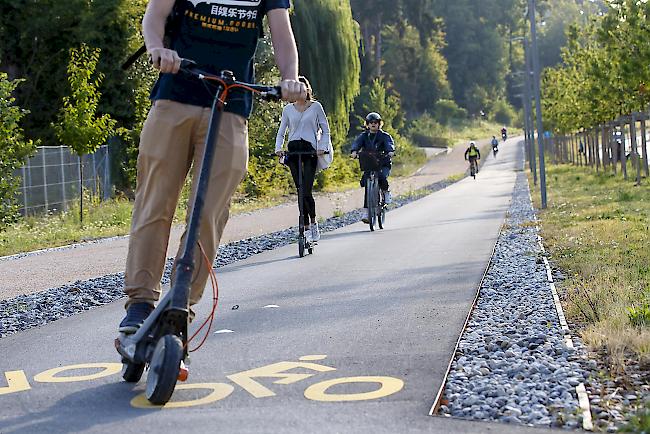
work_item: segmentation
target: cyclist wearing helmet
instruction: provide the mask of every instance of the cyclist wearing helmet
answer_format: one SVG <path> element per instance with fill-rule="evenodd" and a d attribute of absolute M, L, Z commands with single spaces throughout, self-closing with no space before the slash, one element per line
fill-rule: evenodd
<path fill-rule="evenodd" d="M 371 112 L 366 117 L 365 125 L 366 131 L 357 137 L 351 147 L 351 157 L 356 158 L 359 151 L 364 150 L 382 152 L 387 154 L 380 159 L 381 169 L 379 179 L 379 185 L 384 194 L 385 203 L 388 204 L 392 201 L 388 180 L 392 165 L 391 159 L 394 155 L 395 149 L 394 141 L 391 135 L 382 130 L 383 121 L 380 115 L 375 112 Z M 363 173 L 360 183 L 364 188 L 368 176 L 368 172 Z M 364 203 L 364 209 L 367 204 Z"/>
<path fill-rule="evenodd" d="M 479 149 L 476 147 L 476 143 L 472 140 L 469 147 L 465 152 L 464 156 L 466 161 L 467 159 L 470 163 L 470 165 L 474 165 L 476 173 L 478 173 L 478 161 L 481 158 Z"/>
<path fill-rule="evenodd" d="M 491 145 L 493 150 L 495 154 L 495 156 L 498 151 L 498 145 L 499 143 L 495 136 L 493 136 L 491 141 Z"/>

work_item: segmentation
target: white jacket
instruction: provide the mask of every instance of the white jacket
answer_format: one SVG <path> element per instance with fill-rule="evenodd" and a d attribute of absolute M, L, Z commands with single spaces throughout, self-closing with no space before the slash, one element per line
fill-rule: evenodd
<path fill-rule="evenodd" d="M 331 165 L 333 158 L 333 151 L 328 120 L 321 104 L 317 101 L 313 101 L 311 105 L 303 112 L 298 111 L 293 103 L 286 105 L 283 110 L 281 123 L 276 138 L 276 144 L 275 148 L 276 152 L 282 150 L 287 130 L 289 131 L 287 142 L 302 139 L 311 143 L 315 150 L 320 150 L 329 151 L 329 154 L 318 156 L 317 171 L 327 169 Z"/>

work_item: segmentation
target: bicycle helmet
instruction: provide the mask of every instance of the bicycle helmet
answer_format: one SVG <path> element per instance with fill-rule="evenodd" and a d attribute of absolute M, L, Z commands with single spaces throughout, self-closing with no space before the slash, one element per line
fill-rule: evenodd
<path fill-rule="evenodd" d="M 375 112 L 371 112 L 365 117 L 366 122 L 381 121 L 382 121 L 381 115 Z"/>

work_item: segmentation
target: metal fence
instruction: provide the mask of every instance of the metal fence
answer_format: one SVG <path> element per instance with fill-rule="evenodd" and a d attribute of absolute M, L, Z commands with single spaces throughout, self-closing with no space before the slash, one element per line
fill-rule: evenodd
<path fill-rule="evenodd" d="M 62 146 L 53 147 L 49 146 L 38 147 L 36 154 L 27 160 L 25 165 L 15 173 L 22 179 L 18 199 L 20 206 L 20 212 L 24 215 L 32 215 L 66 210 L 73 201 L 78 201 L 80 188 L 79 165 L 80 159 L 70 148 Z M 108 146 L 102 146 L 95 153 L 86 155 L 82 158 L 83 176 L 83 188 L 99 196 L 104 200 L 110 198 L 112 191 L 112 185 L 110 175 L 110 166 Z"/>

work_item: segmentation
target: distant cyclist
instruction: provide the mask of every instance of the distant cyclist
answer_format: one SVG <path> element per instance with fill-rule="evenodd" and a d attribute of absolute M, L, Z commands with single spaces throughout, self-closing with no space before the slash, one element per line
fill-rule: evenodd
<path fill-rule="evenodd" d="M 495 136 L 493 136 L 491 142 L 492 148 L 495 155 L 498 151 L 498 141 Z"/>
<path fill-rule="evenodd" d="M 469 161 L 470 165 L 474 165 L 475 173 L 478 173 L 478 161 L 481 158 L 479 149 L 476 146 L 475 142 L 471 140 L 469 148 L 465 152 L 464 156 L 465 160 Z"/>
<path fill-rule="evenodd" d="M 501 135 L 503 140 L 506 141 L 507 137 L 507 130 L 505 126 L 501 129 Z"/>
<path fill-rule="evenodd" d="M 371 112 L 366 117 L 365 125 L 366 131 L 358 136 L 352 145 L 351 152 L 351 157 L 356 158 L 359 151 L 364 150 L 385 153 L 380 158 L 381 169 L 379 179 L 379 184 L 380 188 L 384 193 L 384 200 L 386 204 L 391 203 L 392 199 L 389 189 L 388 177 L 389 177 L 392 165 L 391 159 L 395 151 L 394 141 L 391 135 L 382 130 L 383 122 L 381 115 L 375 112 Z M 363 173 L 360 183 L 364 188 L 369 175 L 368 171 Z M 364 203 L 364 209 L 368 205 Z"/>

